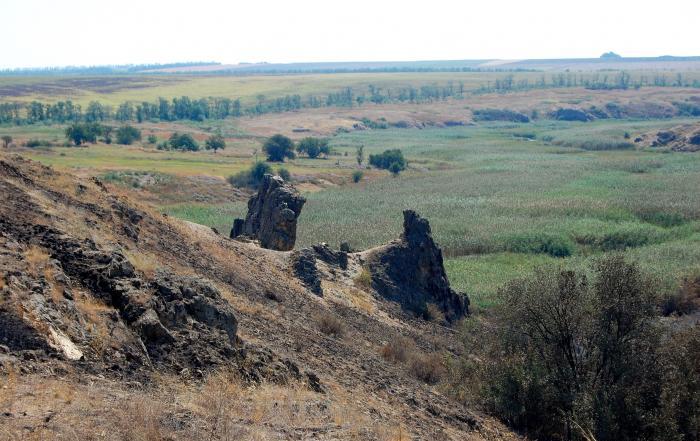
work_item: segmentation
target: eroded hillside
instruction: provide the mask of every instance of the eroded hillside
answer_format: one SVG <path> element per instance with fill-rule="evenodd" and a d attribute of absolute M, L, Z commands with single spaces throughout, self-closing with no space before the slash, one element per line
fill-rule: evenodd
<path fill-rule="evenodd" d="M 134 202 L 96 179 L 80 180 L 17 156 L 1 156 L 0 163 L 0 359 L 2 363 L 0 414 L 2 439 L 506 439 L 514 437 L 498 423 L 448 399 L 429 378 L 416 376 L 411 367 L 381 355 L 391 341 L 410 341 L 414 357 L 433 357 L 458 351 L 450 342 L 454 331 L 439 319 L 425 320 L 406 310 L 400 301 L 376 294 L 371 288 L 380 278 L 362 265 L 373 254 L 353 253 L 341 270 L 320 246 L 312 257 L 323 295 L 311 291 L 294 270 L 300 253 L 273 251 L 218 235 L 209 228 L 172 219 Z M 440 306 L 446 314 L 455 302 L 455 293 L 444 287 L 446 299 Z"/>

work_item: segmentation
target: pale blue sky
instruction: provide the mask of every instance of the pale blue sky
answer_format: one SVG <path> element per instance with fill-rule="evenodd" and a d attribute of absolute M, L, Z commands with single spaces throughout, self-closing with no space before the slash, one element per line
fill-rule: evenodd
<path fill-rule="evenodd" d="M 447 59 L 596 57 L 610 49 L 626 56 L 700 55 L 700 40 L 697 22 L 700 16 L 700 0 L 667 0 L 660 2 L 609 0 L 564 1 L 544 0 L 460 0 L 401 1 L 373 0 L 334 1 L 330 0 L 175 1 L 155 0 L 0 0 L 0 67 L 19 67 L 118 64 L 184 61 L 257 62 L 351 61 Z"/>

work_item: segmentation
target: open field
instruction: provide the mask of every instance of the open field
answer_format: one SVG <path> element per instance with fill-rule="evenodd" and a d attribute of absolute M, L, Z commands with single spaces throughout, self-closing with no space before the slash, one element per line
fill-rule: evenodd
<path fill-rule="evenodd" d="M 200 141 L 217 130 L 227 138 L 228 148 L 221 153 L 160 151 L 145 143 L 129 147 L 99 144 L 85 148 L 59 147 L 20 150 L 28 157 L 84 175 L 97 175 L 112 183 L 133 187 L 134 195 L 151 203 L 167 214 L 214 227 L 226 235 L 234 218 L 245 215 L 245 193 L 234 193 L 223 179 L 249 166 L 261 153 L 261 140 L 277 132 L 297 138 L 312 135 L 330 136 L 334 154 L 327 159 L 298 158 L 284 164 L 308 199 L 300 222 L 298 247 L 324 241 L 336 246 L 344 240 L 359 250 L 383 243 L 399 235 L 402 209 L 412 208 L 430 219 L 434 235 L 444 250 L 449 277 L 457 289 L 468 292 L 479 306 L 489 306 L 499 286 L 541 264 L 569 264 L 580 266 L 604 253 L 622 251 L 636 258 L 672 292 L 682 278 L 700 270 L 700 156 L 690 153 L 675 153 L 636 146 L 628 139 L 684 124 L 697 124 L 697 118 L 606 119 L 583 123 L 538 119 L 531 123 L 473 123 L 474 109 L 505 108 L 527 113 L 545 113 L 559 107 L 601 107 L 611 102 L 656 111 L 700 96 L 699 89 L 666 87 L 608 91 L 568 88 L 480 94 L 431 103 L 371 104 L 350 108 L 325 108 L 198 122 L 148 122 L 139 125 L 145 135 L 154 134 L 162 141 L 175 131 L 190 133 Z M 254 96 L 258 94 L 317 93 L 347 86 L 419 84 L 463 79 L 469 88 L 499 78 L 502 73 L 374 73 L 370 74 L 296 75 L 248 77 L 143 77 L 134 83 L 124 77 L 125 88 L 113 83 L 109 91 L 67 91 L 50 99 L 98 100 L 116 103 L 130 99 L 149 100 L 159 96 Z M 362 144 L 366 156 L 391 148 L 403 149 L 411 168 L 396 178 L 381 170 L 365 170 L 362 182 L 352 185 L 350 177 L 356 168 L 355 151 Z M 2 127 L 20 143 L 33 137 L 63 145 L 63 126 L 31 125 Z M 356 130 L 352 127 L 364 118 L 426 128 Z M 19 82 L 17 78 L 0 78 L 0 88 Z M 464 126 L 444 127 L 446 121 L 459 121 Z M 25 80 L 56 82 L 62 79 L 49 78 Z M 515 75 L 541 75 L 534 71 Z"/>
<path fill-rule="evenodd" d="M 391 88 L 395 89 L 411 86 L 415 88 L 433 85 L 444 86 L 451 82 L 456 85 L 463 82 L 465 92 L 472 92 L 485 87 L 490 87 L 505 79 L 511 79 L 514 86 L 525 80 L 532 85 L 541 80 L 551 82 L 554 77 L 560 75 L 599 80 L 614 78 L 621 71 L 567 71 L 563 70 L 550 72 L 428 72 L 378 73 L 300 74 L 237 76 L 216 75 L 206 76 L 171 75 L 144 75 L 138 76 L 116 75 L 107 76 L 25 77 L 0 77 L 0 102 L 29 102 L 35 100 L 47 103 L 70 100 L 85 107 L 91 100 L 115 107 L 124 102 L 156 101 L 160 97 L 168 99 L 185 95 L 192 98 L 217 97 L 240 99 L 243 104 L 255 103 L 259 96 L 274 98 L 296 93 L 303 98 L 310 96 L 324 97 L 328 94 L 350 87 L 356 92 L 367 93 L 370 85 L 383 89 Z M 669 85 L 673 85 L 679 73 L 688 84 L 700 81 L 700 70 L 694 69 L 656 71 L 650 70 L 630 71 L 630 81 L 649 80 L 657 76 L 665 78 Z"/>

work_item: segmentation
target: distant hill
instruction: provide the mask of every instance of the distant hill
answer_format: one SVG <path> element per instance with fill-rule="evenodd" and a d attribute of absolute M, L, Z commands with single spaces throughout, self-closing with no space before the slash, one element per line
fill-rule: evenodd
<path fill-rule="evenodd" d="M 0 76 L 94 75 L 127 74 L 205 74 L 246 75 L 312 73 L 402 72 L 443 72 L 506 71 L 595 70 L 700 70 L 700 56 L 623 57 L 613 52 L 608 52 L 597 58 L 529 59 L 513 60 L 491 59 L 469 60 L 376 61 L 276 63 L 259 62 L 255 63 L 224 64 L 216 62 L 189 62 L 161 64 L 99 66 L 81 66 L 12 69 L 0 70 Z"/>

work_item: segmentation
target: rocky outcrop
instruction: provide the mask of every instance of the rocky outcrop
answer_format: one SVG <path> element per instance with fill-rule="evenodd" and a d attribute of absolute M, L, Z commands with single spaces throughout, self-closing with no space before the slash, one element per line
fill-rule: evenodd
<path fill-rule="evenodd" d="M 429 303 L 437 306 L 444 314 L 448 321 L 457 320 L 468 313 L 469 300 L 466 296 L 455 292 L 450 287 L 444 267 L 441 249 L 434 243 L 428 221 L 411 210 L 405 210 L 404 215 L 404 231 L 400 239 L 392 242 L 385 246 L 367 251 L 366 264 L 371 274 L 372 286 L 378 293 L 391 300 L 399 302 L 404 308 L 420 314 L 427 314 Z"/>
<path fill-rule="evenodd" d="M 248 202 L 248 212 L 244 222 L 236 218 L 231 233 L 231 238 L 242 236 L 258 240 L 263 248 L 284 251 L 293 249 L 296 238 L 297 219 L 306 200 L 297 191 L 293 186 L 285 182 L 281 177 L 266 174 L 257 192 Z"/>
<path fill-rule="evenodd" d="M 308 248 L 306 248 L 301 250 L 293 252 L 291 259 L 291 264 L 292 270 L 296 278 L 300 280 L 310 291 L 317 295 L 322 296 L 323 292 L 321 284 L 321 275 L 316 264 L 316 256 L 313 250 Z"/>

